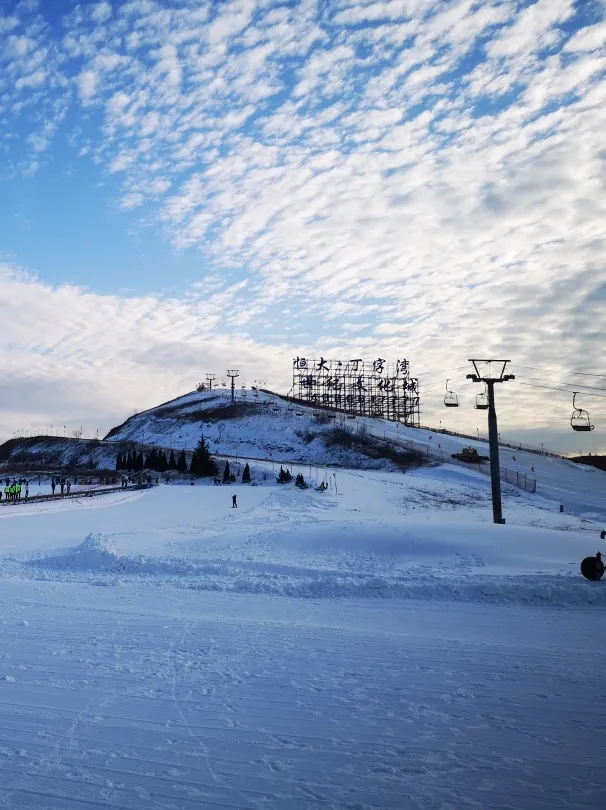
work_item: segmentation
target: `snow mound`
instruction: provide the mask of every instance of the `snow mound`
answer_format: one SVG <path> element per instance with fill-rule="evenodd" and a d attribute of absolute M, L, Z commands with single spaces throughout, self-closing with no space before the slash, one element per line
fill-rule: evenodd
<path fill-rule="evenodd" d="M 81 544 L 71 549 L 63 550 L 56 554 L 32 560 L 29 564 L 38 567 L 50 568 L 58 570 L 69 571 L 106 572 L 119 570 L 123 561 L 122 555 L 113 542 L 106 535 L 99 533 L 89 533 Z"/>

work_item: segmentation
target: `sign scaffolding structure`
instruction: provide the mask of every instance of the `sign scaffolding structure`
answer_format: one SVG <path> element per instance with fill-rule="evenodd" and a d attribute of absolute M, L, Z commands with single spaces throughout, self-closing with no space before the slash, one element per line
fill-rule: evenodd
<path fill-rule="evenodd" d="M 358 359 L 345 361 L 296 357 L 293 361 L 293 380 L 292 397 L 305 405 L 342 411 L 351 414 L 385 419 L 401 422 L 408 426 L 416 427 L 420 425 L 419 383 L 417 378 L 411 376 L 408 360 L 389 362 L 380 358 L 373 361 Z"/>

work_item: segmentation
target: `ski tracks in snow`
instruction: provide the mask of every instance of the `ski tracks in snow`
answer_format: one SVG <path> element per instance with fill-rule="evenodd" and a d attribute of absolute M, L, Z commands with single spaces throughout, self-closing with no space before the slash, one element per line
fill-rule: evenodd
<path fill-rule="evenodd" d="M 91 595 L 83 586 L 72 592 L 82 600 L 77 607 L 60 604 L 49 583 L 36 583 L 36 597 L 20 606 L 4 602 L 2 667 L 15 681 L 0 681 L 0 771 L 3 809 L 50 808 L 57 810 L 197 810 L 201 807 L 251 810 L 302 809 L 422 810 L 467 807 L 530 810 L 599 810 L 606 800 L 601 771 L 606 749 L 606 715 L 601 698 L 606 656 L 599 648 L 587 656 L 593 640 L 590 612 L 454 605 L 319 602 L 184 592 L 102 589 Z"/>

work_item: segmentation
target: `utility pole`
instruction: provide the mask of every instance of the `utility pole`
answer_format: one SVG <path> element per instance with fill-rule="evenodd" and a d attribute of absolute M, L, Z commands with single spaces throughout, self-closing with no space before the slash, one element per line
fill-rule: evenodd
<path fill-rule="evenodd" d="M 499 454 L 499 439 L 494 394 L 494 384 L 516 379 L 514 375 L 504 373 L 509 360 L 468 359 L 474 366 L 474 373 L 466 375 L 466 378 L 476 382 L 482 382 L 486 384 L 488 399 L 488 421 L 490 462 L 493 517 L 493 522 L 500 525 L 505 523 L 502 512 Z M 496 368 L 497 374 L 492 373 L 492 367 Z M 478 363 L 483 366 L 482 372 L 478 367 Z"/>
<path fill-rule="evenodd" d="M 234 403 L 235 401 L 235 380 L 239 375 L 239 371 L 236 369 L 227 370 L 227 375 L 231 380 L 231 402 Z"/>
<path fill-rule="evenodd" d="M 216 375 L 212 374 L 207 374 L 206 377 L 209 386 L 209 390 L 212 391 L 212 384 L 215 379 L 216 379 Z"/>

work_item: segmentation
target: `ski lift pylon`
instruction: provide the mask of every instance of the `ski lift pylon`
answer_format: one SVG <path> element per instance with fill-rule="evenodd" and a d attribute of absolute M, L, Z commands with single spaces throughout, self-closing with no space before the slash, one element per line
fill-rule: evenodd
<path fill-rule="evenodd" d="M 572 429 L 576 431 L 592 431 L 594 427 L 590 420 L 587 410 L 580 408 L 576 406 L 576 397 L 579 392 L 573 392 L 573 411 L 570 422 Z"/>
<path fill-rule="evenodd" d="M 444 399 L 444 405 L 447 407 L 459 407 L 459 403 L 457 394 L 449 389 L 448 386 L 449 378 L 446 381 L 446 393 Z"/>

